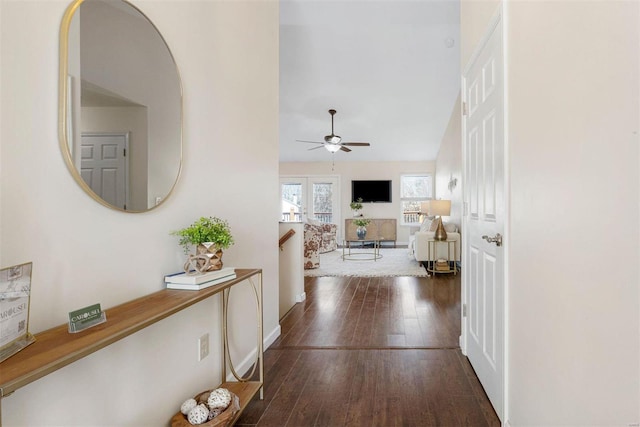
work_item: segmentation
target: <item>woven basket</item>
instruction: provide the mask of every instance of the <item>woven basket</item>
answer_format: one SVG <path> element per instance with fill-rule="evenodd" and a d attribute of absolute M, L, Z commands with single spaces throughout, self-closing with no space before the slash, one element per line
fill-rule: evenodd
<path fill-rule="evenodd" d="M 215 418 L 209 421 L 198 425 L 204 427 L 222 427 L 231 426 L 236 414 L 240 409 L 238 396 L 231 392 L 231 402 L 228 408 Z M 180 411 L 171 418 L 171 427 L 190 427 L 193 425 L 187 420 L 187 416 L 182 414 Z M 200 402 L 204 399 L 205 403 L 212 390 L 207 390 L 195 396 L 195 400 Z"/>

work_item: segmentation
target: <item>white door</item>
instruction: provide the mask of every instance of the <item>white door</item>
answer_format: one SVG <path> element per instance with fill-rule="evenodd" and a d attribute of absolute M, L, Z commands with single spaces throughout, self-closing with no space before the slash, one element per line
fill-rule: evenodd
<path fill-rule="evenodd" d="M 306 214 L 306 208 L 307 186 L 305 178 L 295 177 L 289 177 L 287 178 L 280 178 L 281 215 L 281 221 L 288 222 L 300 222 Z"/>
<path fill-rule="evenodd" d="M 127 167 L 126 156 L 128 137 L 126 133 L 117 134 L 111 133 L 83 133 L 81 147 L 81 166 L 80 171 L 83 179 L 98 196 L 113 206 L 126 210 L 127 200 Z"/>
<path fill-rule="evenodd" d="M 466 315 L 463 319 L 462 346 L 499 417 L 503 420 L 504 394 L 504 247 L 493 241 L 499 235 L 504 236 L 505 199 L 504 148 L 504 92 L 502 34 L 501 17 L 497 17 L 484 41 L 472 58 L 463 75 L 464 110 L 463 129 L 464 138 L 463 149 L 465 180 L 464 198 L 465 204 L 463 244 L 464 248 L 463 293 Z"/>
<path fill-rule="evenodd" d="M 309 218 L 328 223 L 339 224 L 339 179 L 335 176 L 315 176 L 311 177 L 280 177 L 281 191 L 282 221 L 301 221 Z"/>

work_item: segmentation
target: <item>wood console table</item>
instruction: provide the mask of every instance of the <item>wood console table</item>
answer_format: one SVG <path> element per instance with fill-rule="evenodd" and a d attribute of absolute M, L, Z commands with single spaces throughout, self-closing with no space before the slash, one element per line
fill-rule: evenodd
<path fill-rule="evenodd" d="M 369 225 L 366 226 L 368 235 L 373 235 L 379 237 L 381 241 L 393 241 L 394 247 L 396 247 L 397 233 L 397 224 L 396 219 L 366 218 L 371 220 Z M 344 240 L 358 240 L 356 233 L 357 226 L 353 222 L 353 218 L 345 218 Z"/>
<path fill-rule="evenodd" d="M 214 295 L 221 293 L 223 306 L 223 344 L 222 383 L 219 387 L 227 388 L 239 396 L 241 409 L 236 415 L 237 419 L 251 399 L 259 392 L 262 400 L 264 375 L 263 350 L 262 269 L 236 269 L 236 278 L 199 291 L 189 291 L 165 289 L 105 310 L 107 314 L 107 322 L 75 334 L 68 333 L 68 324 L 61 325 L 35 335 L 36 342 L 0 363 L 0 427 L 2 423 L 1 401 L 18 389 L 155 323 Z M 256 295 L 258 315 L 257 359 L 259 374 L 259 381 L 246 381 L 237 376 L 230 362 L 231 371 L 239 382 L 226 382 L 226 363 L 230 361 L 227 336 L 226 314 L 229 290 L 233 286 L 246 280 L 250 282 Z M 258 276 L 258 287 L 253 280 L 253 276 Z M 201 391 L 194 389 L 194 395 Z"/>

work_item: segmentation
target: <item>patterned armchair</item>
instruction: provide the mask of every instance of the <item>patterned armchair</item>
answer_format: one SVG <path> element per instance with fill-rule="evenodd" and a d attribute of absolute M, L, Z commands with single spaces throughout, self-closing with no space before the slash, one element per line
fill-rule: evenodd
<path fill-rule="evenodd" d="M 320 264 L 319 259 L 319 254 L 335 250 L 337 249 L 337 224 L 322 223 L 314 220 L 308 220 L 304 225 L 304 269 L 309 269 L 318 268 Z"/>

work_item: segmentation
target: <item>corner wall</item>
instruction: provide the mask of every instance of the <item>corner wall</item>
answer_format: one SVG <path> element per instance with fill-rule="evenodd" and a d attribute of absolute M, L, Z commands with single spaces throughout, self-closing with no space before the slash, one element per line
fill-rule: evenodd
<path fill-rule="evenodd" d="M 637 365 L 640 358 L 639 300 L 638 181 L 639 84 L 640 27 L 637 2 L 574 2 L 511 2 L 507 8 L 508 126 L 511 177 L 509 297 L 510 419 L 512 425 L 629 425 L 640 422 L 640 372 Z"/>
<path fill-rule="evenodd" d="M 510 180 L 510 234 L 508 238 L 508 358 L 507 423 L 512 426 L 539 425 L 632 425 L 640 422 L 640 342 L 639 206 L 640 198 L 638 134 L 639 130 L 639 4 L 631 1 L 610 2 L 512 1 L 505 4 L 507 89 L 506 106 Z M 499 2 L 463 0 L 461 6 L 463 70 Z M 594 209 L 594 203 L 601 203 L 605 209 Z"/>
<path fill-rule="evenodd" d="M 159 28 L 173 52 L 181 74 L 184 93 L 184 143 L 182 175 L 171 197 L 155 210 L 142 214 L 127 214 L 105 208 L 88 197 L 73 180 L 64 163 L 57 140 L 58 100 L 58 28 L 68 1 L 1 1 L 0 5 L 2 34 L 0 49 L 1 72 L 0 187 L 0 265 L 5 266 L 34 261 L 30 332 L 38 332 L 66 322 L 67 312 L 99 301 L 106 310 L 119 303 L 163 289 L 163 275 L 180 270 L 185 255 L 170 232 L 188 225 L 199 216 L 215 215 L 229 220 L 236 243 L 224 253 L 225 266 L 262 268 L 264 272 L 264 334 L 278 333 L 278 74 L 278 3 L 267 1 L 145 1 L 135 2 Z M 187 397 L 220 383 L 221 340 L 220 301 L 214 297 L 155 324 L 27 386 L 2 400 L 3 426 L 120 426 L 153 427 L 165 425 Z M 243 284 L 231 292 L 231 353 L 237 365 L 255 347 L 255 311 L 249 285 Z M 212 353 L 201 362 L 197 362 L 197 339 L 209 331 Z M 256 222 L 255 211 L 267 213 Z"/>
<path fill-rule="evenodd" d="M 436 162 L 435 187 L 435 199 L 451 200 L 451 215 L 443 220 L 456 224 L 460 228 L 462 224 L 463 203 L 462 194 L 462 150 L 461 107 L 460 94 L 456 100 L 446 131 L 442 139 Z"/>

